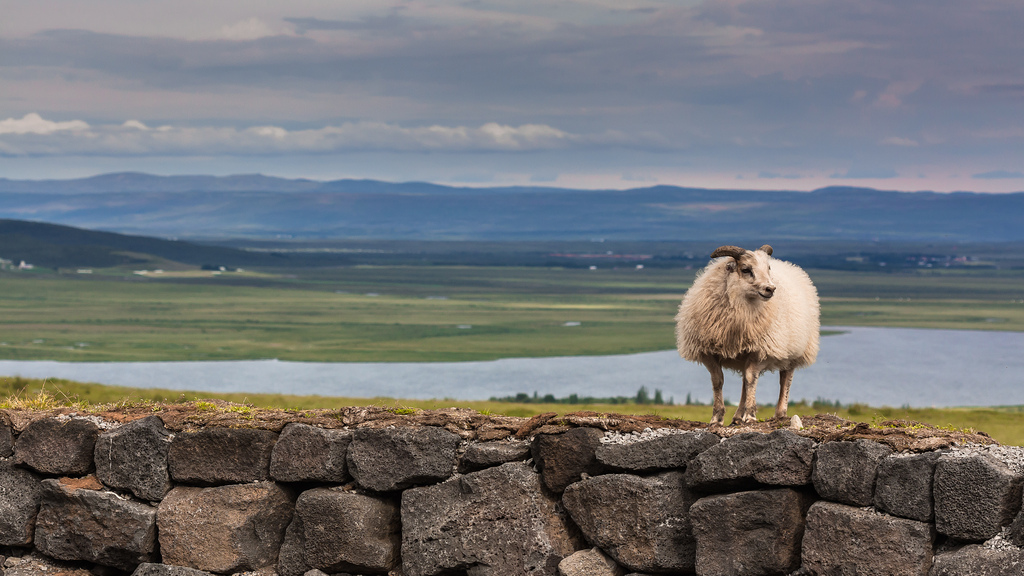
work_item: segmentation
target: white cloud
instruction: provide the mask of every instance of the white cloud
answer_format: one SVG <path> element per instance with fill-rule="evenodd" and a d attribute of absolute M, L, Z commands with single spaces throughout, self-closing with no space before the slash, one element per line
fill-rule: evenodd
<path fill-rule="evenodd" d="M 278 34 L 271 27 L 257 17 L 250 18 L 230 25 L 223 26 L 220 31 L 221 37 L 230 40 L 241 41 L 254 40 L 265 37 L 272 36 Z"/>
<path fill-rule="evenodd" d="M 87 130 L 91 127 L 84 121 L 76 120 L 61 122 L 57 122 L 46 120 L 36 113 L 29 113 L 20 119 L 10 118 L 0 121 L 0 135 L 7 134 L 15 134 L 19 135 L 32 134 L 45 135 L 60 131 L 80 131 Z"/>
<path fill-rule="evenodd" d="M 52 122 L 33 113 L 20 120 L 10 119 L 0 122 L 0 153 L 11 156 L 30 155 L 234 155 L 293 153 L 324 153 L 359 150 L 411 152 L 516 152 L 578 148 L 637 147 L 652 148 L 665 147 L 664 139 L 650 133 L 634 137 L 614 131 L 593 135 L 574 134 L 543 124 L 506 125 L 492 122 L 477 127 L 436 125 L 412 127 L 376 122 L 352 122 L 312 129 L 290 130 L 278 126 L 266 125 L 245 128 L 225 127 L 189 127 L 161 126 L 154 129 L 137 120 L 129 120 L 121 124 L 91 126 L 82 121 Z"/>

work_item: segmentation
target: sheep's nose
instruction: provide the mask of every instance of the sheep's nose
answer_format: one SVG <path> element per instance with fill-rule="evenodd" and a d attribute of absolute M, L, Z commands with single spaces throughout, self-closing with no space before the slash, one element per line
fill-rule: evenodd
<path fill-rule="evenodd" d="M 777 287 L 770 285 L 762 288 L 762 292 L 761 293 L 763 297 L 768 298 L 772 297 Z"/>

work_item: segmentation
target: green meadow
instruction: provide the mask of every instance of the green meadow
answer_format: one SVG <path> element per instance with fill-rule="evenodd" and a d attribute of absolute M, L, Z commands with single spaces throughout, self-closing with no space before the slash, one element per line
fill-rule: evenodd
<path fill-rule="evenodd" d="M 70 272 L 0 272 L 0 358 L 21 360 L 106 361 L 209 360 L 274 358 L 299 361 L 459 361 L 517 357 L 616 354 L 672 349 L 673 317 L 679 300 L 693 279 L 692 269 L 575 269 L 522 267 L 360 266 L 341 268 L 209 274 L 194 273 L 140 276 L 114 269 L 87 275 Z M 1024 331 L 1024 272 L 977 271 L 969 274 L 852 272 L 809 270 L 822 298 L 822 324 Z"/>
<path fill-rule="evenodd" d="M 357 266 L 212 274 L 191 269 L 141 276 L 124 269 L 96 270 L 92 275 L 66 271 L 0 272 L 0 359 L 101 361 L 212 360 L 273 358 L 301 361 L 454 361 L 563 355 L 621 354 L 673 348 L 673 317 L 679 300 L 693 279 L 694 271 L 682 269 L 601 269 L 483 266 Z M 995 270 L 882 272 L 809 270 L 822 298 L 822 324 L 1024 331 L 1024 272 Z M 710 407 L 625 404 L 607 405 L 524 404 L 478 401 L 376 399 L 191 392 L 123 388 L 62 381 L 41 381 L 1 378 L 0 396 L 24 400 L 45 392 L 62 403 L 99 404 L 146 401 L 174 401 L 213 397 L 265 407 L 309 409 L 365 404 L 415 408 L 462 407 L 517 416 L 584 410 L 604 412 L 645 413 L 701 421 L 708 419 Z M 804 415 L 826 411 L 860 421 L 899 418 L 985 431 L 1003 443 L 1024 445 L 1024 415 L 1020 407 L 924 409 L 817 407 L 797 403 L 791 412 Z"/>

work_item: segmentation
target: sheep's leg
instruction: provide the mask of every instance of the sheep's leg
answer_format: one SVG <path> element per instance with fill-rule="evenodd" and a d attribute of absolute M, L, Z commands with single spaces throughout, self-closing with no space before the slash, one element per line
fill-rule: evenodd
<path fill-rule="evenodd" d="M 742 424 L 756 422 L 756 391 L 757 383 L 761 370 L 760 365 L 752 363 L 746 366 L 743 373 L 743 389 L 741 395 L 739 408 L 733 418 L 733 424 Z"/>
<path fill-rule="evenodd" d="M 711 377 L 713 392 L 713 416 L 710 422 L 712 424 L 723 424 L 725 408 L 723 399 L 724 377 L 722 366 L 716 360 L 708 358 L 701 361 L 709 372 Z"/>
<path fill-rule="evenodd" d="M 780 391 L 779 398 L 775 413 L 775 418 L 779 419 L 787 416 L 790 387 L 793 379 L 794 374 L 794 370 L 780 370 Z"/>

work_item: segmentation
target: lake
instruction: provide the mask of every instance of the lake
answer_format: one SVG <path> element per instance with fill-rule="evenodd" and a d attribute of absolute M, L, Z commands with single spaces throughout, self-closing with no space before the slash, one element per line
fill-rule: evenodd
<path fill-rule="evenodd" d="M 653 394 L 656 388 L 681 403 L 687 394 L 706 403 L 711 397 L 709 374 L 702 366 L 686 362 L 673 351 L 598 357 L 517 358 L 483 362 L 431 363 L 322 363 L 269 360 L 245 361 L 85 363 L 42 361 L 0 361 L 0 375 L 39 378 L 59 378 L 121 386 L 215 392 L 240 392 L 335 396 L 470 400 L 535 392 L 563 397 L 575 393 L 581 396 L 633 396 L 642 385 Z M 791 393 L 791 400 L 820 398 L 880 406 L 979 406 L 1024 404 L 1024 333 L 857 327 L 826 327 L 843 333 L 823 338 L 817 364 L 796 373 Z M 763 403 L 777 400 L 778 382 L 775 374 L 767 374 L 760 380 L 758 400 Z M 725 396 L 735 402 L 740 396 L 740 377 L 727 372 Z"/>

